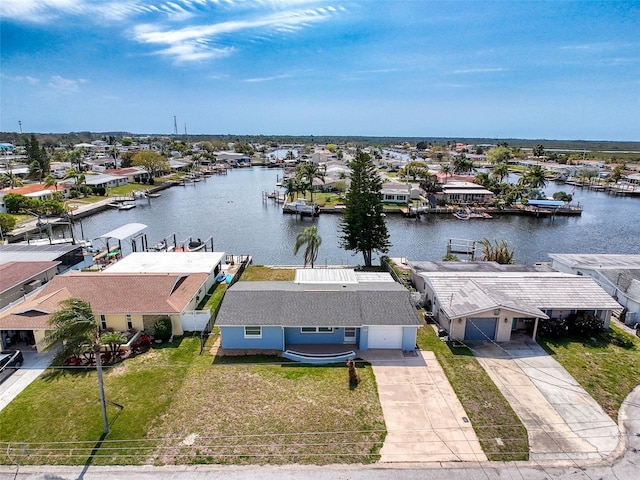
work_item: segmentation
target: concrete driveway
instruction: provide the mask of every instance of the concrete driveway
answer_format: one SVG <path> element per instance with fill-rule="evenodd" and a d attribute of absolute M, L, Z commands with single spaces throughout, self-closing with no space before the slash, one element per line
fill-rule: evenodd
<path fill-rule="evenodd" d="M 464 410 L 435 357 L 432 352 L 416 352 L 416 357 L 405 357 L 402 352 L 395 350 L 371 350 L 360 354 L 372 364 L 378 388 L 379 396 L 388 433 L 380 453 L 382 462 L 487 461 Z"/>
<path fill-rule="evenodd" d="M 471 349 L 478 360 L 501 391 L 528 430 L 530 446 L 530 456 L 531 460 L 604 459 L 616 449 L 619 439 L 619 430 L 614 422 L 568 372 L 536 343 L 529 338 L 498 344 L 490 342 L 471 342 Z"/>
<path fill-rule="evenodd" d="M 50 365 L 53 355 L 50 353 L 39 353 L 27 348 L 22 350 L 24 358 L 23 366 L 18 369 L 13 374 L 0 384 L 0 411 L 4 409 L 7 405 L 44 371 Z"/>

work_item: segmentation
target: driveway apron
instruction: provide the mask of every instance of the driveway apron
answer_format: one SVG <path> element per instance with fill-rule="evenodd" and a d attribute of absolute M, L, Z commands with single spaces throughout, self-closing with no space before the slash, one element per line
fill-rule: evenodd
<path fill-rule="evenodd" d="M 487 461 L 464 410 L 433 353 L 417 351 L 415 357 L 405 357 L 402 352 L 387 350 L 372 350 L 367 352 L 362 352 L 362 356 L 372 364 L 378 388 L 379 396 L 388 433 L 380 452 L 381 456 L 380 462 Z"/>
<path fill-rule="evenodd" d="M 619 430 L 614 422 L 568 372 L 536 343 L 529 339 L 496 344 L 491 342 L 478 342 L 471 345 L 473 353 L 505 397 L 528 430 L 530 449 L 530 459 L 535 460 L 566 460 L 603 459 L 615 451 L 619 438 Z"/>

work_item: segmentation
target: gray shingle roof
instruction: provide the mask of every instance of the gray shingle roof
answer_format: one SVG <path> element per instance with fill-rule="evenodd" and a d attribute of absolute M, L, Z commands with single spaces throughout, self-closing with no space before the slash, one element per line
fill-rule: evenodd
<path fill-rule="evenodd" d="M 304 326 L 357 327 L 365 325 L 420 325 L 421 323 L 410 301 L 410 294 L 405 288 L 396 283 L 322 284 L 298 284 L 291 282 L 238 282 L 227 290 L 216 321 L 216 326 L 242 326 L 246 325 L 303 327 Z"/>
<path fill-rule="evenodd" d="M 520 272 L 448 273 L 439 272 L 421 274 L 432 286 L 439 300 L 439 308 L 443 309 L 449 318 L 457 318 L 501 307 L 544 318 L 543 309 L 618 309 L 622 307 L 606 293 L 592 278 L 552 272 L 546 273 Z"/>

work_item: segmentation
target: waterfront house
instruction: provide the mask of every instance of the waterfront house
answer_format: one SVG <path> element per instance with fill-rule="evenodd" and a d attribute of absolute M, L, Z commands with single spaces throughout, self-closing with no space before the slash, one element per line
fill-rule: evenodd
<path fill-rule="evenodd" d="M 623 319 L 626 324 L 632 326 L 640 322 L 640 255 L 624 254 L 548 254 L 552 261 L 551 267 L 555 270 L 561 272 L 587 276 L 592 278 L 626 310 Z"/>
<path fill-rule="evenodd" d="M 562 319 L 572 314 L 593 314 L 601 320 L 603 328 L 608 329 L 612 313 L 622 308 L 592 278 L 555 272 L 535 271 L 517 271 L 517 267 L 511 270 L 465 271 L 465 264 L 461 262 L 459 270 L 451 270 L 445 265 L 434 264 L 433 270 L 412 268 L 414 286 L 422 295 L 422 302 L 428 315 L 453 339 L 463 341 L 509 341 L 513 331 L 521 331 L 535 339 L 540 322 L 551 322 L 555 319 Z"/>
<path fill-rule="evenodd" d="M 67 274 L 55 276 L 37 293 L 8 309 L 0 314 L 0 335 L 4 336 L 9 331 L 16 332 L 24 338 L 32 338 L 36 349 L 50 328 L 49 323 L 49 316 L 60 308 L 60 302 L 69 298 L 79 298 L 89 303 L 102 330 L 110 328 L 117 331 L 128 331 L 134 329 L 153 334 L 153 326 L 158 319 L 167 318 L 171 320 L 173 336 L 184 334 L 183 321 L 190 322 L 191 314 L 206 293 L 205 285 L 208 275 L 204 273 L 182 274 L 105 274 L 98 272 L 72 272 Z"/>
<path fill-rule="evenodd" d="M 59 261 L 30 261 L 22 262 L 13 261 L 0 264 L 0 309 L 5 307 L 13 302 L 22 298 L 46 283 L 58 273 Z"/>
<path fill-rule="evenodd" d="M 419 191 L 418 187 L 407 183 L 403 183 L 387 182 L 382 185 L 381 193 L 383 202 L 386 203 L 399 204 L 406 205 L 413 200 L 420 200 Z"/>
<path fill-rule="evenodd" d="M 494 197 L 494 193 L 486 189 L 481 185 L 470 182 L 463 182 L 454 181 L 446 183 L 442 187 L 442 192 L 441 196 L 445 198 L 448 203 L 457 204 L 488 204 Z"/>
<path fill-rule="evenodd" d="M 4 245 L 0 245 L 0 265 L 11 262 L 58 262 L 57 273 L 63 273 L 69 270 L 87 268 L 93 264 L 91 255 L 85 253 L 82 245 L 75 245 L 67 243 L 58 243 L 47 245 L 33 245 L 17 243 L 12 243 Z"/>
<path fill-rule="evenodd" d="M 415 350 L 417 329 L 422 324 L 411 301 L 408 290 L 393 280 L 388 273 L 356 272 L 350 269 L 298 269 L 293 282 L 237 282 L 227 290 L 215 323 L 221 330 L 221 348 L 244 351 L 264 350 L 280 352 L 290 349 L 302 351 L 305 345 L 344 345 L 345 349 L 356 348 L 363 350 L 379 348 Z"/>

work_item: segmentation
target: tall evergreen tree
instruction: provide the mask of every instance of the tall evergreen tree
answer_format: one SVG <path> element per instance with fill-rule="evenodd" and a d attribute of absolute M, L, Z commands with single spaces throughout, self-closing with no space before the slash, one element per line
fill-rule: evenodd
<path fill-rule="evenodd" d="M 346 195 L 345 208 L 340 227 L 342 234 L 340 238 L 340 247 L 357 252 L 362 252 L 365 266 L 371 266 L 373 252 L 387 253 L 390 247 L 389 236 L 384 216 L 381 192 L 382 186 L 382 181 L 375 168 L 369 154 L 358 150 L 354 158 L 349 164 L 351 171 L 351 185 Z"/>

